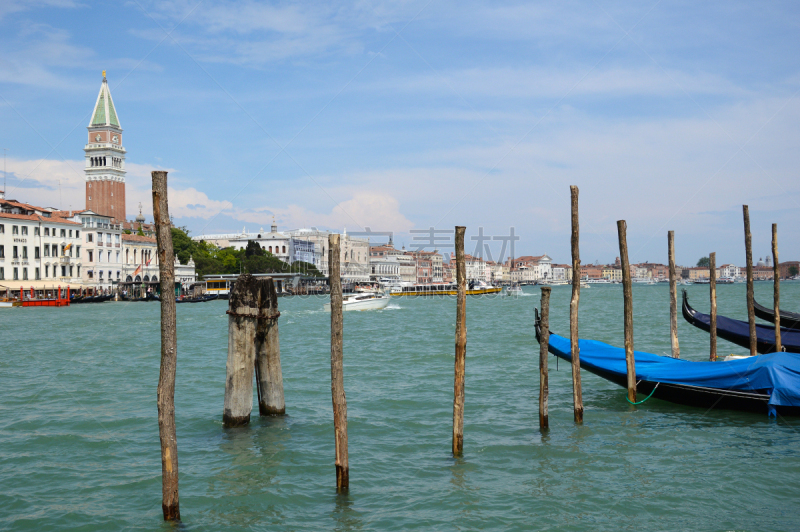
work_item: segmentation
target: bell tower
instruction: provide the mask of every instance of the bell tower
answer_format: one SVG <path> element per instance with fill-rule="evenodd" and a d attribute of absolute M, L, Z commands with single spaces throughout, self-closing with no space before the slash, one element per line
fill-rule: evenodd
<path fill-rule="evenodd" d="M 109 216 L 121 222 L 126 220 L 125 203 L 125 149 L 122 145 L 122 131 L 108 86 L 105 70 L 103 72 L 103 79 L 88 129 L 88 142 L 85 147 L 86 208 L 102 215 Z"/>

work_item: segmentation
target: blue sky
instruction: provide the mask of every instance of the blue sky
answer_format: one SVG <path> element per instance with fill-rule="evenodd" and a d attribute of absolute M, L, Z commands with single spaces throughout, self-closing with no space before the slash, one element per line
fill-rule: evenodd
<path fill-rule="evenodd" d="M 194 234 L 260 229 L 275 219 L 281 228 L 309 227 L 396 232 L 395 243 L 413 244 L 411 230 L 467 225 L 469 234 L 507 235 L 511 226 L 520 237 L 515 255 L 549 253 L 557 262 L 569 262 L 569 184 L 580 186 L 582 262 L 609 262 L 619 254 L 615 220 L 626 219 L 631 261 L 666 261 L 666 231 L 676 230 L 677 262 L 687 265 L 715 250 L 718 262 L 744 264 L 741 205 L 750 204 L 755 258 L 769 253 L 771 223 L 778 223 L 782 260 L 800 259 L 800 129 L 800 10 L 796 3 L 592 2 L 531 3 L 411 2 L 299 3 L 144 1 L 89 4 L 66 0 L 1 2 L 0 148 L 8 148 L 8 197 L 67 209 L 84 207 L 83 149 L 88 121 L 105 68 L 124 133 L 128 172 L 128 215 L 133 217 L 140 201 L 149 215 L 149 171 L 169 169 L 171 213 Z"/>

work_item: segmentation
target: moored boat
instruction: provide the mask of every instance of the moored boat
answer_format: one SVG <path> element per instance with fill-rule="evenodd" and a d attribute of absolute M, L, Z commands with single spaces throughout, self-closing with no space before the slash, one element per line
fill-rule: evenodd
<path fill-rule="evenodd" d="M 780 324 L 782 328 L 800 330 L 800 314 L 781 310 L 780 313 Z M 761 319 L 774 323 L 775 319 L 774 309 L 771 309 L 763 306 L 754 301 L 754 309 L 755 315 Z"/>
<path fill-rule="evenodd" d="M 771 414 L 800 415 L 800 356 L 793 353 L 776 353 L 727 361 L 708 362 L 679 359 L 634 351 L 636 373 L 637 393 L 678 404 L 708 408 L 720 408 L 751 411 Z M 627 377 L 625 349 L 590 340 L 579 340 L 580 360 L 581 368 L 623 387 L 627 387 Z M 569 339 L 550 332 L 548 350 L 556 356 L 571 362 L 571 343 Z M 536 339 L 541 341 L 540 319 L 536 308 Z"/>
<path fill-rule="evenodd" d="M 750 347 L 749 326 L 748 322 L 733 319 L 722 316 L 717 316 L 717 336 L 745 348 Z M 683 290 L 683 298 L 682 313 L 687 322 L 705 331 L 710 331 L 710 316 L 697 311 L 689 305 L 687 292 Z M 775 352 L 775 333 L 774 326 L 756 324 L 757 352 L 762 354 Z M 800 353 L 800 330 L 782 328 L 781 327 L 781 342 L 784 350 L 793 353 Z"/>
<path fill-rule="evenodd" d="M 448 295 L 457 295 L 458 291 L 456 283 L 442 283 L 438 284 L 428 284 L 397 287 L 390 292 L 391 296 L 425 296 Z M 502 292 L 502 287 L 489 285 L 482 281 L 474 281 L 467 286 L 466 295 L 477 295 L 496 294 Z"/>

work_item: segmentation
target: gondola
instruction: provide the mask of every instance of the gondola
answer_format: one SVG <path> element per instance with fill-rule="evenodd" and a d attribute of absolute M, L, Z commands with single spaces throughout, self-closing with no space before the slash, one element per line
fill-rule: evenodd
<path fill-rule="evenodd" d="M 748 322 L 733 319 L 722 316 L 717 316 L 717 336 L 742 347 L 750 349 L 749 327 Z M 688 304 L 688 297 L 686 291 L 683 291 L 683 297 L 682 314 L 689 323 L 705 331 L 710 331 L 710 316 L 697 311 Z M 775 351 L 775 332 L 773 326 L 756 324 L 757 346 L 757 353 L 771 353 Z M 800 353 L 800 331 L 781 328 L 781 341 L 783 350 L 794 353 Z"/>
<path fill-rule="evenodd" d="M 79 297 L 73 298 L 70 302 L 71 304 L 92 303 L 98 303 L 108 301 L 114 297 L 113 295 L 99 295 L 97 296 L 89 296 Z"/>
<path fill-rule="evenodd" d="M 176 297 L 176 303 L 199 303 L 211 301 L 219 298 L 218 294 L 211 294 L 209 295 L 202 296 L 191 298 L 186 298 L 181 299 Z"/>
<path fill-rule="evenodd" d="M 800 330 L 800 314 L 781 310 L 780 313 L 780 324 L 782 328 Z M 774 323 L 774 310 L 763 306 L 754 301 L 754 311 L 756 316 L 763 320 Z"/>
<path fill-rule="evenodd" d="M 690 361 L 636 351 L 634 355 L 636 371 L 637 391 L 641 398 L 652 397 L 678 404 L 706 408 L 717 408 L 796 416 L 800 415 L 800 355 L 792 353 L 775 353 L 723 362 Z M 581 368 L 625 388 L 627 384 L 625 349 L 592 340 L 579 340 L 580 360 Z M 550 332 L 548 351 L 561 359 L 571 361 L 570 340 Z M 535 325 L 537 341 L 542 341 L 538 308 L 535 312 Z"/>

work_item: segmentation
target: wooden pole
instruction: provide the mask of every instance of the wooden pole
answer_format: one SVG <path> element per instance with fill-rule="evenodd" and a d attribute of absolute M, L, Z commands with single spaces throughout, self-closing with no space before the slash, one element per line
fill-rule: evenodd
<path fill-rule="evenodd" d="M 571 224 L 572 228 L 571 237 L 572 265 L 572 295 L 570 305 L 570 325 L 571 359 L 574 409 L 574 422 L 583 423 L 583 409 L 580 367 L 578 324 L 578 313 L 580 294 L 580 286 L 581 276 L 579 246 L 579 228 L 578 205 L 579 191 L 577 186 L 570 186 L 571 196 Z"/>
<path fill-rule="evenodd" d="M 157 406 L 162 465 L 162 508 L 164 521 L 180 521 L 178 481 L 178 459 L 174 401 L 177 355 L 176 320 L 176 299 L 170 295 L 174 293 L 174 254 L 168 205 L 167 171 L 152 171 L 152 185 L 153 211 L 159 261 L 160 284 L 162 293 L 161 304 L 161 360 L 159 380 L 157 391 Z"/>
<path fill-rule="evenodd" d="M 743 205 L 743 212 L 745 236 L 746 260 L 747 284 L 747 305 L 750 340 L 750 356 L 757 356 L 757 340 L 754 307 L 753 276 L 752 254 L 749 209 L 747 205 Z"/>
<path fill-rule="evenodd" d="M 775 318 L 774 320 L 775 332 L 775 352 L 782 352 L 782 345 L 780 323 L 780 275 L 778 249 L 777 234 L 777 224 L 772 224 L 772 243 L 773 265 L 774 297 L 773 306 Z"/>
<path fill-rule="evenodd" d="M 257 385 L 259 401 L 259 412 L 261 416 L 285 415 L 285 404 L 280 353 L 278 322 L 279 313 L 278 308 L 278 299 L 275 284 L 272 278 L 260 278 L 259 315 L 265 316 L 257 321 L 255 340 Z"/>
<path fill-rule="evenodd" d="M 345 491 L 349 489 L 349 467 L 347 425 L 347 409 L 343 378 L 343 328 L 342 305 L 342 290 L 340 268 L 340 234 L 329 234 L 329 268 L 331 319 L 331 387 L 335 435 L 335 461 L 337 485 L 337 491 Z"/>
<path fill-rule="evenodd" d="M 541 288 L 541 305 L 542 317 L 540 322 L 539 369 L 540 382 L 539 399 L 539 423 L 541 431 L 549 429 L 548 406 L 549 383 L 548 380 L 548 357 L 549 335 L 549 302 L 551 293 L 551 289 L 548 285 Z"/>
<path fill-rule="evenodd" d="M 710 361 L 717 361 L 717 308 L 716 285 L 716 261 L 715 252 L 709 253 L 709 263 L 710 275 L 709 279 L 710 293 Z"/>
<path fill-rule="evenodd" d="M 231 427 L 249 424 L 252 408 L 253 396 L 253 378 L 256 356 L 256 330 L 258 325 L 259 301 L 259 282 L 249 274 L 243 274 L 238 277 L 229 295 L 228 325 L 229 333 L 226 369 L 226 382 L 223 412 L 223 426 Z M 162 288 L 162 300 L 164 299 Z"/>
<path fill-rule="evenodd" d="M 668 231 L 669 276 L 670 304 L 670 322 L 671 340 L 672 358 L 680 358 L 680 350 L 678 338 L 678 322 L 677 299 L 677 284 L 675 262 L 674 237 L 674 231 Z"/>
<path fill-rule="evenodd" d="M 624 336 L 625 352 L 627 375 L 627 397 L 630 402 L 636 403 L 636 378 L 634 353 L 632 299 L 632 284 L 628 254 L 626 235 L 626 222 L 622 220 L 617 221 L 618 230 L 620 254 L 623 282 L 624 312 Z"/>
<path fill-rule="evenodd" d="M 454 387 L 453 420 L 452 451 L 454 456 L 461 456 L 463 452 L 463 437 L 465 390 L 465 365 L 467 340 L 466 319 L 466 279 L 464 245 L 465 226 L 456 226 L 455 231 L 457 298 L 455 344 Z"/>

